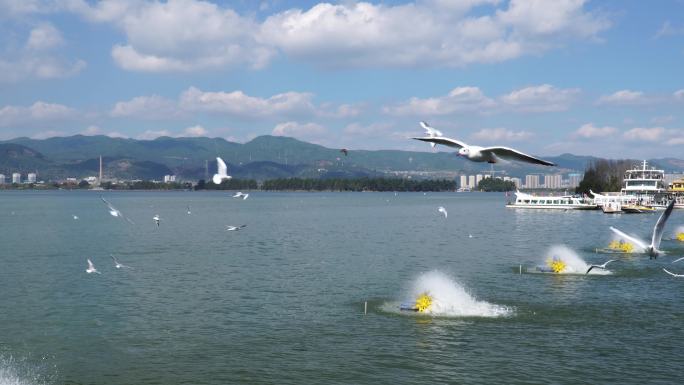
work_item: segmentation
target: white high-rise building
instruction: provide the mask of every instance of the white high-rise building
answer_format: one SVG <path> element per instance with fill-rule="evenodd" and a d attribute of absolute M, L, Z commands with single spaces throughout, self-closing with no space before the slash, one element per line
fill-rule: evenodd
<path fill-rule="evenodd" d="M 528 189 L 535 189 L 540 188 L 539 177 L 539 175 L 526 175 L 525 178 L 525 188 Z"/>
<path fill-rule="evenodd" d="M 460 183 L 459 187 L 463 188 L 468 187 L 467 180 L 467 176 L 465 175 L 461 175 L 460 178 Z"/>
<path fill-rule="evenodd" d="M 477 174 L 476 176 L 475 185 L 476 187 L 479 186 L 480 181 L 482 181 L 483 177 L 483 175 L 481 174 Z"/>
<path fill-rule="evenodd" d="M 27 182 L 30 183 L 36 183 L 36 174 L 34 173 L 28 173 L 27 176 Z"/>
<path fill-rule="evenodd" d="M 560 189 L 562 186 L 562 175 L 558 174 L 545 174 L 544 179 L 544 187 L 548 189 Z"/>
<path fill-rule="evenodd" d="M 573 188 L 578 187 L 582 178 L 581 174 L 574 173 L 568 175 L 568 186 L 569 188 Z"/>
<path fill-rule="evenodd" d="M 475 182 L 475 176 L 473 175 L 469 175 L 468 178 L 468 186 L 472 189 L 476 187 Z"/>
<path fill-rule="evenodd" d="M 4 174 L 0 174 L 0 184 L 5 184 L 6 182 L 6 178 Z"/>
<path fill-rule="evenodd" d="M 12 183 L 17 183 L 17 184 L 21 183 L 21 174 L 19 173 L 13 173 L 12 176 Z"/>
<path fill-rule="evenodd" d="M 165 175 L 164 178 L 164 182 L 166 183 L 175 182 L 176 180 L 176 176 L 174 175 Z"/>
<path fill-rule="evenodd" d="M 510 181 L 514 182 L 516 189 L 520 189 L 521 187 L 522 182 L 520 178 L 514 177 L 509 179 L 511 180 Z"/>

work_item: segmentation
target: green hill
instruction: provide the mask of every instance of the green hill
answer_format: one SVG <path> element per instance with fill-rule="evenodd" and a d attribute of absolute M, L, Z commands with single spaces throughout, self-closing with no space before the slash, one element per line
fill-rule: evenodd
<path fill-rule="evenodd" d="M 474 174 L 489 170 L 491 165 L 471 162 L 458 157 L 449 149 L 438 147 L 440 151 L 432 152 L 427 145 L 424 152 L 389 150 L 349 150 L 346 157 L 338 148 L 329 148 L 287 137 L 264 135 L 243 144 L 230 142 L 220 138 L 180 138 L 162 137 L 152 140 L 141 140 L 95 136 L 76 135 L 68 137 L 57 137 L 40 140 L 23 137 L 0 142 L 0 172 L 7 174 L 14 172 L 37 172 L 44 178 L 84 177 L 98 174 L 99 156 L 103 156 L 106 176 L 119 178 L 160 179 L 167 174 L 175 174 L 185 179 L 195 180 L 213 175 L 216 166 L 215 158 L 220 155 L 229 165 L 229 173 L 237 178 L 267 179 L 293 177 L 317 178 L 402 175 L 406 172 L 414 173 L 418 177 L 431 177 L 440 172 L 442 176 L 457 173 Z M 530 173 L 552 173 L 576 171 L 582 172 L 594 157 L 563 154 L 555 157 L 543 157 L 559 165 L 553 168 L 510 162 L 495 165 L 495 170 L 505 170 L 510 176 L 520 176 Z M 653 165 L 663 167 L 667 170 L 681 170 L 684 161 L 670 158 L 652 161 Z"/>

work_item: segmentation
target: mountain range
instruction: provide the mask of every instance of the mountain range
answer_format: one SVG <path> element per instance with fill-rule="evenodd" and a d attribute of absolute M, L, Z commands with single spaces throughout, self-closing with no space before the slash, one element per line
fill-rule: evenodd
<path fill-rule="evenodd" d="M 457 173 L 474 174 L 489 170 L 491 165 L 467 161 L 454 155 L 453 151 L 430 151 L 429 147 L 423 152 L 392 150 L 360 150 L 348 149 L 347 156 L 339 149 L 333 149 L 287 137 L 264 135 L 243 144 L 227 141 L 221 138 L 208 138 L 204 137 L 182 138 L 161 137 L 153 140 L 141 140 L 103 136 L 76 136 L 33 139 L 23 137 L 0 142 L 0 173 L 8 175 L 14 172 L 36 172 L 43 180 L 56 180 L 72 177 L 79 178 L 98 175 L 99 157 L 103 157 L 104 173 L 107 178 L 134 179 L 159 179 L 168 174 L 174 174 L 185 180 L 196 180 L 211 176 L 216 168 L 215 157 L 220 156 L 228 163 L 230 174 L 237 178 L 247 178 L 260 180 L 287 177 L 346 177 L 408 175 L 419 177 L 453 176 Z M 498 171 L 506 171 L 507 175 L 520 176 L 531 173 L 582 172 L 595 157 L 564 154 L 542 157 L 559 165 L 552 168 L 515 162 L 500 163 L 493 167 Z M 684 169 L 684 160 L 669 158 L 648 161 L 653 165 L 669 171 Z"/>

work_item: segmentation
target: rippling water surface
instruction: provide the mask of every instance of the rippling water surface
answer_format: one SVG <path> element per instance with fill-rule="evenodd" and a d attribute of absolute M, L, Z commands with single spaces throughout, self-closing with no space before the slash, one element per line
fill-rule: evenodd
<path fill-rule="evenodd" d="M 136 224 L 111 217 L 97 192 L 50 192 L 1 192 L 0 202 L 0 384 L 117 384 L 338 383 L 342 384 L 487 383 L 678 383 L 683 360 L 684 280 L 665 275 L 661 267 L 684 273 L 684 261 L 671 265 L 671 260 L 684 255 L 684 244 L 666 240 L 662 247 L 670 253 L 654 261 L 642 256 L 618 256 L 609 275 L 581 275 L 525 274 L 526 270 L 544 262 L 562 244 L 583 263 L 601 263 L 616 256 L 596 254 L 593 249 L 608 245 L 611 225 L 647 239 L 658 215 L 605 215 L 600 212 L 527 211 L 504 208 L 506 198 L 502 194 L 470 193 L 252 193 L 247 200 L 233 199 L 225 192 L 104 192 L 104 196 Z M 431 316 L 397 312 L 397 306 L 427 289 L 440 301 Z M 684 221 L 684 209 L 671 215 L 666 238 Z M 86 258 L 90 258 L 102 274 L 85 274 Z M 110 253 L 133 269 L 114 269 Z M 242 231 L 225 232 L 225 225 L 248 224 Z M 447 220 L 436 210 L 441 205 L 449 211 Z M 156 213 L 162 218 L 158 228 L 151 219 Z M 362 314 L 366 300 L 369 314 Z"/>

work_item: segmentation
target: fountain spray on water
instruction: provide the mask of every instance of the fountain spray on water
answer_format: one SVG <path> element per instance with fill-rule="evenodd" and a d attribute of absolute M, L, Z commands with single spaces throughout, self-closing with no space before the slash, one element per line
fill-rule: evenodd
<path fill-rule="evenodd" d="M 431 304 L 423 311 L 419 314 L 427 314 L 435 316 L 460 317 L 497 317 L 510 315 L 513 312 L 510 308 L 478 300 L 468 293 L 464 287 L 453 280 L 444 273 L 437 271 L 431 271 L 420 275 L 413 283 L 409 291 L 408 296 L 411 300 L 419 299 L 424 294 L 430 295 L 431 300 Z"/>
<path fill-rule="evenodd" d="M 540 266 L 550 268 L 554 274 L 585 274 L 590 266 L 571 249 L 563 245 L 555 245 L 550 248 L 548 252 L 544 255 L 543 260 Z M 595 269 L 590 270 L 589 274 L 603 275 L 612 274 L 609 270 Z M 538 271 L 536 268 L 534 272 Z"/>

